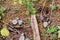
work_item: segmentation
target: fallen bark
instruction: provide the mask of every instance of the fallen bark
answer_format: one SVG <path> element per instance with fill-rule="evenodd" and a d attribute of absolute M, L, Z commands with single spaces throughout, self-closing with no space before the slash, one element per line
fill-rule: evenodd
<path fill-rule="evenodd" d="M 31 25 L 33 32 L 34 36 L 33 34 L 34 38 L 34 40 L 40 40 L 39 29 L 38 31 L 38 26 L 36 18 L 36 15 L 31 15 Z"/>

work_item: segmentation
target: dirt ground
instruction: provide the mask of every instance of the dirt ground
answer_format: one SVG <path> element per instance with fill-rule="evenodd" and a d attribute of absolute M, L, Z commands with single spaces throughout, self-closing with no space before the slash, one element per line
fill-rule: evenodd
<path fill-rule="evenodd" d="M 0 6 L 4 6 L 6 9 L 6 16 L 2 19 L 4 22 L 3 27 L 5 24 L 8 28 L 9 22 L 9 21 L 17 18 L 21 18 L 19 19 L 24 21 L 24 25 L 22 26 L 25 28 L 16 29 L 12 29 L 15 30 L 19 33 L 17 34 L 13 32 L 10 32 L 10 35 L 4 39 L 5 40 L 19 40 L 20 35 L 22 32 L 26 34 L 25 35 L 31 39 L 32 40 L 33 38 L 33 34 L 32 29 L 28 26 L 30 26 L 30 23 L 29 25 L 27 21 L 28 19 L 29 17 L 30 19 L 30 15 L 27 16 L 25 13 L 25 12 L 27 8 L 26 6 L 22 5 L 22 6 L 18 4 L 17 5 L 13 5 L 13 0 L 7 0 L 5 1 L 1 3 L 0 2 Z M 19 11 L 14 11 L 14 9 L 17 9 Z M 0 40 L 3 40 L 3 39 L 4 38 L 0 38 Z M 18 26 L 17 25 L 17 27 L 18 27 Z"/>
<path fill-rule="evenodd" d="M 32 28 L 28 26 L 32 26 L 27 22 L 29 17 L 30 19 L 31 15 L 28 15 L 28 16 L 25 13 L 27 9 L 27 7 L 23 5 L 19 5 L 18 3 L 17 5 L 13 5 L 13 0 L 7 0 L 1 3 L 0 3 L 0 6 L 4 6 L 6 8 L 6 12 L 5 12 L 6 14 L 5 14 L 6 16 L 2 19 L 4 21 L 4 23 L 2 23 L 3 24 L 3 26 L 7 26 L 7 28 L 9 28 L 9 21 L 17 18 L 21 19 L 22 21 L 24 21 L 24 25 L 23 25 L 23 28 L 17 29 L 15 27 L 13 30 L 15 30 L 16 32 L 10 32 L 10 35 L 4 39 L 4 40 L 19 40 L 19 38 L 22 32 L 25 33 L 25 36 L 26 36 L 30 38 L 30 40 L 32 40 L 33 39 L 33 32 L 32 32 Z M 50 38 L 50 36 L 48 37 L 45 36 L 45 33 L 46 33 L 46 28 L 43 27 L 43 23 L 44 21 L 47 21 L 47 18 L 49 18 L 49 19 L 52 22 L 47 26 L 50 27 L 51 25 L 60 25 L 60 7 L 57 7 L 57 9 L 53 11 L 51 9 L 50 7 L 52 3 L 52 2 L 48 2 L 48 0 L 45 0 L 44 2 L 41 2 L 41 0 L 39 0 L 37 2 L 33 2 L 35 5 L 36 10 L 39 12 L 36 14 L 37 22 L 38 22 L 38 27 L 39 27 L 40 37 L 41 37 L 41 40 L 53 40 Z M 56 4 L 56 5 L 59 4 L 60 5 L 60 0 L 54 0 L 54 2 L 53 3 Z M 43 21 L 40 20 L 40 17 L 42 15 L 46 17 Z M 60 40 L 60 39 L 57 38 L 55 40 Z M 3 40 L 3 38 L 0 38 L 0 40 Z M 48 12 L 45 11 L 48 10 Z M 45 1 L 47 2 L 45 3 Z M 18 27 L 18 25 L 16 25 Z M 17 34 L 16 32 L 18 32 Z M 16 11 L 16 10 L 18 10 Z M 45 4 L 44 4 L 45 3 Z M 16 9 L 16 10 L 15 10 Z"/>
<path fill-rule="evenodd" d="M 44 8 L 43 8 L 43 11 L 41 12 L 41 9 L 42 9 L 43 5 L 41 5 L 42 6 L 38 5 L 38 2 L 36 8 L 38 9 L 38 12 L 39 14 L 37 14 L 37 21 L 38 21 L 38 25 L 39 25 L 39 31 L 40 31 L 41 40 L 52 40 L 50 37 L 47 37 L 47 39 L 46 39 L 45 32 L 46 32 L 46 28 L 43 27 L 43 23 L 44 21 L 47 21 L 47 18 L 49 18 L 51 22 L 51 24 L 48 27 L 50 27 L 51 25 L 60 25 L 60 8 L 58 8 L 55 11 L 51 11 L 50 5 L 52 4 L 51 2 L 45 2 L 48 3 L 47 5 L 45 4 Z M 46 17 L 48 17 L 43 20 L 43 22 L 40 20 L 40 17 L 42 15 Z M 59 2 L 60 0 L 54 0 L 54 2 L 55 2 L 56 6 L 57 4 L 60 4 L 60 2 Z M 46 13 L 46 10 L 49 10 L 49 12 L 48 13 Z M 60 39 L 58 39 L 57 36 L 55 40 L 60 40 Z M 40 6 L 40 7 L 39 6 Z M 37 7 L 38 7 L 38 8 Z"/>

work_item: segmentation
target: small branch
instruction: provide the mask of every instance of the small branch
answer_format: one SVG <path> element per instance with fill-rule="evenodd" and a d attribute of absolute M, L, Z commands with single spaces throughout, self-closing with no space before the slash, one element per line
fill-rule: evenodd
<path fill-rule="evenodd" d="M 43 4 L 42 11 L 41 10 L 41 15 L 44 15 L 42 13 L 45 6 L 46 0 L 45 1 Z"/>
<path fill-rule="evenodd" d="M 36 15 L 31 15 L 31 25 L 33 32 L 34 40 L 41 40 L 40 37 L 38 28 L 38 24 L 36 19 Z"/>
<path fill-rule="evenodd" d="M 52 6 L 54 4 L 54 0 L 52 2 Z M 51 16 L 52 14 L 52 8 L 51 10 Z M 51 21 L 51 17 L 50 15 L 50 19 Z"/>

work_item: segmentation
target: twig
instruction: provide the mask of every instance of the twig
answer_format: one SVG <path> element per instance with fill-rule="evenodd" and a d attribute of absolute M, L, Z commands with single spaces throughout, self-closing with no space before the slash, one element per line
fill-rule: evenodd
<path fill-rule="evenodd" d="M 51 18 L 52 14 L 52 8 L 51 10 L 50 21 L 52 17 Z M 52 2 L 52 6 L 54 4 L 54 0 Z"/>
<path fill-rule="evenodd" d="M 31 24 L 33 32 L 34 40 L 41 40 L 40 37 L 38 27 L 37 20 L 36 19 L 36 15 L 31 15 Z"/>
<path fill-rule="evenodd" d="M 42 13 L 45 6 L 46 0 L 45 1 L 43 4 L 42 11 L 41 10 L 41 15 L 44 15 Z"/>

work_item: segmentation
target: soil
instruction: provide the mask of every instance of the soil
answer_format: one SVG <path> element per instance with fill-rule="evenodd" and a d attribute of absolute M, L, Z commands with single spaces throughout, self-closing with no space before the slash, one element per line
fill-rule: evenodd
<path fill-rule="evenodd" d="M 47 0 L 46 1 L 45 6 L 43 2 L 42 5 L 38 3 L 36 3 L 39 4 L 39 5 L 36 6 L 37 9 L 38 11 L 38 13 L 36 17 L 37 17 L 38 25 L 39 26 L 40 36 L 41 36 L 41 40 L 52 40 L 50 37 L 50 36 L 47 37 L 45 36 L 46 34 L 45 33 L 46 33 L 46 30 L 48 29 L 43 27 L 43 22 L 47 21 L 47 17 L 52 22 L 47 26 L 50 27 L 51 25 L 60 25 L 60 8 L 58 8 L 55 10 L 54 11 L 51 11 L 50 5 L 52 4 L 52 2 L 47 2 Z M 57 4 L 60 4 L 60 2 L 57 1 L 60 1 L 60 0 L 54 0 L 54 4 L 58 5 Z M 43 16 L 46 17 L 43 21 L 40 20 L 40 16 L 42 15 Z M 56 39 L 55 40 L 60 40 L 60 39 L 59 39 L 56 37 Z M 48 10 L 48 12 L 45 11 Z M 44 1 L 45 2 L 45 1 Z M 37 7 L 38 7 L 38 8 Z M 43 7 L 44 7 L 44 8 Z M 42 9 L 43 8 L 43 9 Z M 56 35 L 57 35 L 57 34 Z"/>
<path fill-rule="evenodd" d="M 1 3 L 0 2 L 0 6 L 4 6 L 6 9 L 6 14 L 4 15 L 6 15 L 2 20 L 4 21 L 3 26 L 7 26 L 8 30 L 9 28 L 10 23 L 9 25 L 10 20 L 12 20 L 18 18 L 24 22 L 23 28 L 18 28 L 20 29 L 16 28 L 13 29 L 11 28 L 9 29 L 13 31 L 14 32 L 10 32 L 10 35 L 4 39 L 2 38 L 0 38 L 0 40 L 19 40 L 19 38 L 22 32 L 23 33 L 24 33 L 26 37 L 30 38 L 30 40 L 34 39 L 33 38 L 33 34 L 31 26 L 30 28 L 31 25 L 27 22 L 28 20 L 29 17 L 30 19 L 30 15 L 27 16 L 25 13 L 25 12 L 27 8 L 26 6 L 17 4 L 18 5 L 13 5 L 13 0 L 7 0 L 5 1 Z M 15 8 L 17 11 L 14 11 Z M 13 27 L 13 26 L 12 25 L 12 27 Z M 17 25 L 17 27 L 18 27 L 18 26 Z M 15 33 L 15 31 L 16 31 L 16 32 Z"/>
<path fill-rule="evenodd" d="M 8 37 L 4 38 L 0 38 L 0 40 L 19 40 L 20 35 L 23 33 L 26 35 L 24 36 L 28 36 L 26 37 L 30 38 L 30 40 L 34 39 L 33 36 L 34 35 L 30 24 L 27 22 L 29 17 L 30 19 L 32 14 L 28 15 L 25 14 L 26 10 L 27 10 L 27 6 L 18 4 L 16 5 L 13 4 L 13 0 L 5 0 L 5 1 L 0 3 L 0 6 L 4 6 L 6 9 L 6 13 L 5 11 L 6 15 L 5 13 L 6 16 L 1 20 L 3 21 L 2 25 L 0 21 L 0 25 L 7 26 L 8 29 L 10 29 L 9 32 L 10 30 L 10 35 Z M 41 39 L 42 40 L 52 40 L 50 36 L 51 36 L 50 34 L 47 38 L 46 34 L 46 30 L 48 30 L 46 29 L 50 27 L 52 25 L 57 25 L 55 26 L 60 25 L 60 7 L 56 7 L 58 8 L 56 10 L 52 10 L 51 7 L 51 5 L 55 4 L 55 5 L 59 6 L 56 4 L 59 4 L 60 5 L 60 0 L 53 0 L 53 2 L 46 0 L 43 2 L 40 1 L 42 0 L 37 0 L 39 1 L 33 2 L 35 5 L 35 7 L 38 12 L 36 15 L 36 17 L 38 24 L 39 32 Z M 15 27 L 11 26 L 10 22 L 9 24 L 10 20 L 14 20 L 15 19 L 18 18 L 24 22 L 23 26 L 19 28 L 18 27 L 20 26 L 16 25 L 15 26 Z M 43 27 L 43 22 L 48 21 L 48 19 L 52 22 L 47 26 L 47 28 L 46 28 Z M 40 20 L 40 17 L 41 15 L 45 17 L 43 21 Z M 60 39 L 57 38 L 57 36 L 56 37 L 54 40 L 60 40 Z M 16 26 L 18 28 L 15 28 Z M 57 35 L 57 33 L 53 33 L 56 34 Z"/>

